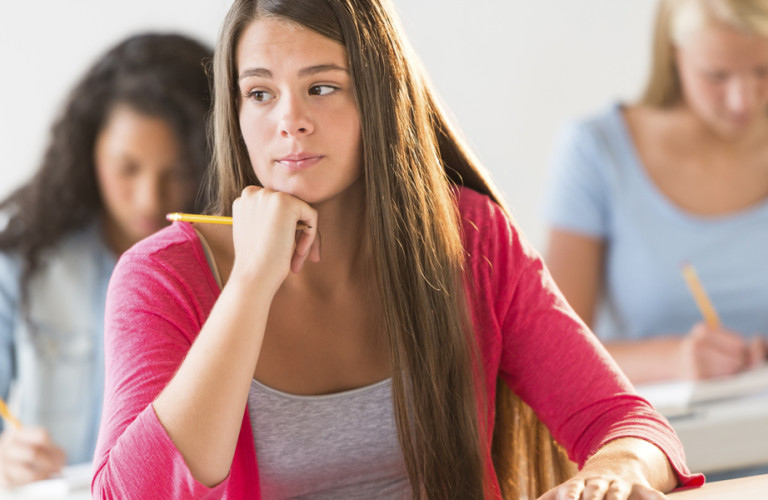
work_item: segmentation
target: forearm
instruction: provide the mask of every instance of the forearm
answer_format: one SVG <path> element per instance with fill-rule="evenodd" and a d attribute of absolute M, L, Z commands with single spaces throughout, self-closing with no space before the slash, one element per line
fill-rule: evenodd
<path fill-rule="evenodd" d="M 255 294 L 230 282 L 223 290 L 209 317 L 178 371 L 153 403 L 158 419 L 185 460 L 193 476 L 208 487 L 214 485 L 226 478 L 230 468 L 246 405 L 247 397 L 263 338 L 271 297 Z"/>
<path fill-rule="evenodd" d="M 649 383 L 664 380 L 676 379 L 683 377 L 687 367 L 682 366 L 684 360 L 680 353 L 681 345 L 681 339 L 668 337 L 638 341 L 624 342 L 610 342 L 603 344 L 633 384 Z"/>

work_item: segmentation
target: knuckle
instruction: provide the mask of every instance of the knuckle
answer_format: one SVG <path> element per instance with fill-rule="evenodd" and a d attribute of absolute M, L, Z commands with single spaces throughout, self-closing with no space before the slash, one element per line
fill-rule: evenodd
<path fill-rule="evenodd" d="M 256 186 L 252 185 L 248 185 L 242 190 L 241 195 L 243 196 L 247 196 L 252 195 L 259 192 L 259 188 Z"/>

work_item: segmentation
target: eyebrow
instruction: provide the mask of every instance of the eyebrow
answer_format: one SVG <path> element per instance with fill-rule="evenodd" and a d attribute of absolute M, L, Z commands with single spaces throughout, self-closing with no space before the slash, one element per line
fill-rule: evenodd
<path fill-rule="evenodd" d="M 329 71 L 340 71 L 348 73 L 347 69 L 338 65 L 330 63 L 332 64 L 323 64 L 306 67 L 298 71 L 298 76 L 302 77 Z M 254 77 L 252 76 L 267 78 L 272 78 L 273 76 L 272 72 L 265 68 L 250 68 L 243 71 L 238 77 L 238 81 L 248 77 Z"/>

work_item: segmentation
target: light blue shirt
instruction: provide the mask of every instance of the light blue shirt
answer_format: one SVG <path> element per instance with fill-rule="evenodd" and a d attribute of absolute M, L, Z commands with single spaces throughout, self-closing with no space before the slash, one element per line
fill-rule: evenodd
<path fill-rule="evenodd" d="M 18 416 L 25 425 L 45 426 L 54 442 L 66 451 L 68 463 L 90 462 L 95 447 L 101 413 L 104 381 L 104 359 L 103 334 L 105 299 L 108 282 L 116 262 L 115 256 L 103 243 L 99 224 L 93 224 L 87 228 L 67 237 L 54 247 L 41 255 L 41 267 L 29 282 L 30 316 L 31 330 L 19 310 L 21 262 L 19 255 L 0 254 L 0 394 L 7 400 L 12 382 L 19 404 Z"/>
<path fill-rule="evenodd" d="M 600 239 L 605 242 L 605 299 L 597 316 L 595 331 L 603 340 L 638 339 L 668 334 L 685 334 L 702 317 L 681 274 L 681 266 L 685 261 L 693 264 L 725 327 L 749 336 L 754 333 L 768 334 L 768 199 L 747 209 L 722 216 L 701 216 L 688 213 L 674 204 L 657 188 L 641 163 L 623 117 L 620 105 L 614 104 L 599 114 L 565 127 L 555 147 L 550 183 L 544 202 L 545 217 L 551 226 Z"/>

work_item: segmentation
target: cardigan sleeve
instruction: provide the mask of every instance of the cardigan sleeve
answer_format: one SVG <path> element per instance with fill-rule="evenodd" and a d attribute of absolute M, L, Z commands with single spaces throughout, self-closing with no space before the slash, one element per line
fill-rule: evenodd
<path fill-rule="evenodd" d="M 682 445 L 667 421 L 636 393 L 630 383 L 604 348 L 569 306 L 555 285 L 542 260 L 498 205 L 475 193 L 462 193 L 462 217 L 472 223 L 465 225 L 465 241 L 475 282 L 475 310 L 486 311 L 474 316 L 483 348 L 486 373 L 498 374 L 523 401 L 530 405 L 558 442 L 562 444 L 579 467 L 605 443 L 621 437 L 636 437 L 653 443 L 665 453 L 684 487 L 703 484 L 703 475 L 692 475 L 687 468 Z M 489 344 L 493 353 L 487 354 Z"/>
<path fill-rule="evenodd" d="M 206 307 L 199 299 L 200 289 L 205 289 L 207 284 L 194 282 L 196 259 L 188 258 L 190 269 L 173 268 L 149 255 L 129 251 L 120 259 L 111 280 L 107 296 L 105 338 L 105 362 L 106 366 L 105 397 L 101 428 L 94 460 L 94 477 L 91 490 L 95 498 L 221 498 L 229 478 L 213 488 L 208 488 L 194 479 L 182 457 L 155 414 L 152 402 L 167 384 L 184 358 L 207 315 Z"/>

